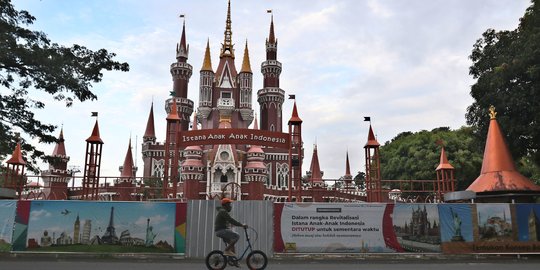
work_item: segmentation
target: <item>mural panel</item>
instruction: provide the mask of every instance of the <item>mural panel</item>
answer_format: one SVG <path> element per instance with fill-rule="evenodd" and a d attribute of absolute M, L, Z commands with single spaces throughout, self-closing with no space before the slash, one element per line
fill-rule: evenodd
<path fill-rule="evenodd" d="M 175 252 L 175 234 L 176 218 L 175 220 L 176 203 L 106 202 L 66 201 L 33 201 L 30 209 L 26 246 L 26 250 L 45 252 L 67 251 L 72 252 L 96 252 L 129 253 L 142 252 L 146 253 L 155 252 Z"/>
<path fill-rule="evenodd" d="M 11 246 L 13 233 L 15 216 L 16 206 L 16 201 L 11 201 L 7 200 L 5 201 L 0 201 L 0 252 L 7 252 L 11 250 Z"/>

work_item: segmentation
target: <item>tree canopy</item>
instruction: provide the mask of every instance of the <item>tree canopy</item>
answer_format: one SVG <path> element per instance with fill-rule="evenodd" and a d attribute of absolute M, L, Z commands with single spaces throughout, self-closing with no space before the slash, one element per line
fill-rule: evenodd
<path fill-rule="evenodd" d="M 436 168 L 440 161 L 441 146 L 436 143 L 440 142 L 444 144 L 449 161 L 455 169 L 455 177 L 458 182 L 456 190 L 462 190 L 466 188 L 477 178 L 480 173 L 483 152 L 479 144 L 472 134 L 472 128 L 468 127 L 463 127 L 457 130 L 451 130 L 445 126 L 428 131 L 424 130 L 419 132 L 404 132 L 399 134 L 389 142 L 386 142 L 380 149 L 381 161 L 381 170 L 382 178 L 386 180 L 436 180 Z"/>
<path fill-rule="evenodd" d="M 129 71 L 129 65 L 114 60 L 115 54 L 103 49 L 93 51 L 83 46 L 75 44 L 70 47 L 66 47 L 53 42 L 43 32 L 30 30 L 28 27 L 37 19 L 26 11 L 15 9 L 10 0 L 0 0 L 0 158 L 3 159 L 12 152 L 16 143 L 16 131 L 26 134 L 28 138 L 37 139 L 43 143 L 52 143 L 57 141 L 56 137 L 52 133 L 57 127 L 51 124 L 43 123 L 36 118 L 35 110 L 45 108 L 45 103 L 39 100 L 34 99 L 32 93 L 36 91 L 42 91 L 51 95 L 55 100 L 65 102 L 67 107 L 71 106 L 75 100 L 83 102 L 89 100 L 96 100 L 97 96 L 91 91 L 92 84 L 102 81 L 104 70 L 112 70 Z M 36 165 L 39 158 L 47 158 L 43 151 L 28 143 L 23 141 L 22 148 L 31 170 L 37 171 Z"/>
<path fill-rule="evenodd" d="M 477 81 L 471 88 L 471 95 L 475 102 L 467 108 L 467 123 L 475 127 L 475 134 L 482 138 L 486 136 L 489 123 L 488 109 L 490 105 L 495 105 L 497 112 L 497 120 L 506 136 L 511 151 L 515 160 L 529 159 L 537 169 L 540 163 L 540 34 L 540 0 L 533 0 L 531 5 L 524 14 L 517 29 L 510 31 L 497 31 L 489 28 L 474 45 L 470 57 L 473 62 L 469 72 Z"/>

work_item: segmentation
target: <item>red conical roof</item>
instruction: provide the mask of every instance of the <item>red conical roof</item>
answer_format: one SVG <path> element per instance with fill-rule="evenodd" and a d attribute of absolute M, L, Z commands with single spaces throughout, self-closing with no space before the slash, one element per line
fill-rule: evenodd
<path fill-rule="evenodd" d="M 152 101 L 151 108 L 147 122 L 145 133 L 143 137 L 144 138 L 156 138 L 155 133 L 154 117 L 153 108 L 153 103 Z"/>
<path fill-rule="evenodd" d="M 100 137 L 99 129 L 98 120 L 96 120 L 95 125 L 93 129 L 92 133 L 90 137 L 85 140 L 88 142 L 93 142 L 103 144 L 103 142 L 101 138 Z"/>
<path fill-rule="evenodd" d="M 275 35 L 274 33 L 274 29 L 273 16 L 272 14 L 271 21 L 270 30 L 269 35 L 268 42 L 273 44 L 276 43 Z"/>
<path fill-rule="evenodd" d="M 376 139 L 371 125 L 370 125 L 369 129 L 368 140 L 364 148 L 369 147 L 376 147 L 380 146 L 380 145 Z"/>
<path fill-rule="evenodd" d="M 347 150 L 346 157 L 346 169 L 345 176 L 352 176 L 350 171 L 350 167 L 349 160 L 348 152 Z"/>
<path fill-rule="evenodd" d="M 310 167 L 311 175 L 310 181 L 313 183 L 317 182 L 318 183 L 322 182 L 322 174 L 320 168 L 318 156 L 317 145 L 314 145 L 313 155 L 312 158 Z"/>
<path fill-rule="evenodd" d="M 52 156 L 66 156 L 66 152 L 65 148 L 63 132 L 63 128 L 62 127 L 58 140 L 58 142 L 55 147 L 53 151 Z"/>
<path fill-rule="evenodd" d="M 503 191 L 540 191 L 540 186 L 535 185 L 531 180 L 519 173 L 516 169 L 508 147 L 506 143 L 502 132 L 495 117 L 496 113 L 493 107 L 490 107 L 491 118 L 487 136 L 481 172 L 480 176 L 466 189 L 468 190 L 478 192 Z"/>
<path fill-rule="evenodd" d="M 297 110 L 296 102 L 295 100 L 293 107 L 292 115 L 289 121 L 289 124 L 300 123 L 302 123 L 302 120 L 299 118 Z"/>
<path fill-rule="evenodd" d="M 454 168 L 449 162 L 447 158 L 444 146 L 443 145 L 441 152 L 440 159 L 440 163 L 436 169 L 438 171 L 444 169 L 454 169 Z"/>
<path fill-rule="evenodd" d="M 128 148 L 123 165 L 122 171 L 121 173 L 121 177 L 134 177 L 133 171 L 134 165 L 133 157 L 131 147 L 131 138 L 129 141 Z"/>
<path fill-rule="evenodd" d="M 23 159 L 21 151 L 21 147 L 19 142 L 17 142 L 17 144 L 13 152 L 12 156 L 7 162 L 8 164 L 19 165 L 25 165 L 26 163 Z"/>

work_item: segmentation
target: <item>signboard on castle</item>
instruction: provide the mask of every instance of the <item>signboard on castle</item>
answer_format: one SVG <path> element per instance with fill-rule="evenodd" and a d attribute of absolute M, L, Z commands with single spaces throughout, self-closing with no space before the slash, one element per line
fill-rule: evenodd
<path fill-rule="evenodd" d="M 246 129 L 209 129 L 207 130 L 196 130 L 180 132 L 178 133 L 177 142 L 180 147 L 183 147 L 195 145 L 209 145 L 230 144 L 257 145 L 288 149 L 289 148 L 290 138 L 289 133 L 273 132 L 264 130 Z"/>

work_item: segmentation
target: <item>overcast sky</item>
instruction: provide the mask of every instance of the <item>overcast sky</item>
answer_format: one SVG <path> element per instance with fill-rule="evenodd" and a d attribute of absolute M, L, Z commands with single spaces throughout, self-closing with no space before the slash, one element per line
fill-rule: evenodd
<path fill-rule="evenodd" d="M 443 126 L 456 129 L 466 124 L 464 113 L 472 101 L 469 92 L 474 80 L 468 74 L 472 46 L 486 29 L 514 30 L 529 4 L 530 0 L 409 0 L 405 1 L 349 0 L 232 0 L 232 36 L 237 56 L 241 55 L 247 38 L 253 72 L 253 103 L 257 113 L 256 91 L 262 88 L 261 62 L 265 60 L 265 40 L 268 35 L 270 19 L 267 9 L 272 9 L 278 46 L 278 60 L 283 63 L 280 85 L 287 93 L 296 95 L 299 114 L 303 121 L 303 137 L 305 149 L 304 170 L 309 169 L 314 143 L 318 145 L 319 159 L 325 178 L 339 178 L 345 172 L 345 154 L 348 148 L 352 174 L 364 170 L 364 151 L 369 125 L 362 117 L 370 116 L 378 140 L 382 145 L 401 132 L 427 130 Z M 131 0 L 14 0 L 15 8 L 27 10 L 38 19 L 31 28 L 45 32 L 55 42 L 68 46 L 76 43 L 94 49 L 105 48 L 117 54 L 116 60 L 129 62 L 130 72 L 106 72 L 101 83 L 94 85 L 93 90 L 98 96 L 97 101 L 74 104 L 72 108 L 65 108 L 62 103 L 50 101 L 38 116 L 40 120 L 64 127 L 66 150 L 71 159 L 68 165 L 84 166 L 85 139 L 90 136 L 95 119 L 90 117 L 92 111 L 99 112 L 100 134 L 104 140 L 101 176 L 119 176 L 118 166 L 122 165 L 130 136 L 133 141 L 135 158 L 139 169 L 137 176 L 142 176 L 141 142 L 151 104 L 153 99 L 158 141 L 164 141 L 165 117 L 164 102 L 173 88 L 169 67 L 175 60 L 175 47 L 180 38 L 182 21 L 177 15 L 185 13 L 187 41 L 190 49 L 188 62 L 193 68 L 188 97 L 198 105 L 199 77 L 206 41 L 210 41 L 214 71 L 217 66 L 225 25 L 227 0 L 168 1 L 164 0 L 143 1 Z M 285 128 L 291 114 L 292 102 L 286 99 L 283 114 Z M 43 148 L 50 154 L 55 146 L 48 145 Z M 236 59 L 237 70 L 241 65 L 241 56 Z M 35 98 L 50 100 L 45 94 Z"/>

